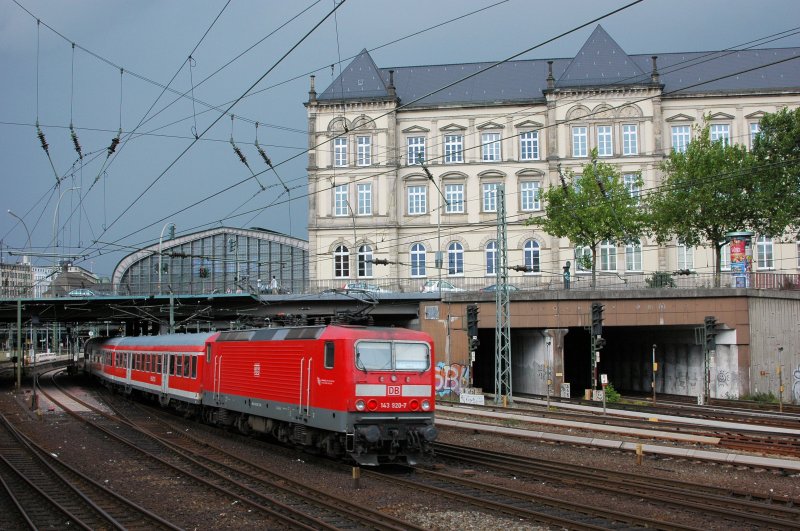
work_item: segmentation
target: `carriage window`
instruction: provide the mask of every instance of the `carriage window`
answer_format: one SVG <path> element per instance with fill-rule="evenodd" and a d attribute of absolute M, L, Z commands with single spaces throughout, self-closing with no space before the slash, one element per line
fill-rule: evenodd
<path fill-rule="evenodd" d="M 191 374 L 191 364 L 190 360 L 193 360 L 193 357 L 184 355 L 183 358 L 184 365 L 183 372 L 183 376 L 188 378 Z"/>
<path fill-rule="evenodd" d="M 166 355 L 169 356 L 169 374 L 171 375 L 175 375 L 175 356 L 173 355 Z"/>
<path fill-rule="evenodd" d="M 211 346 L 212 345 L 208 344 L 206 346 L 206 362 L 209 363 L 211 362 Z"/>
<path fill-rule="evenodd" d="M 176 376 L 181 376 L 183 372 L 183 356 L 179 354 L 177 354 L 173 356 L 176 361 L 175 364 L 176 368 L 175 372 Z"/>
<path fill-rule="evenodd" d="M 417 370 L 422 371 L 429 369 L 430 358 L 428 345 L 421 343 L 395 343 L 395 366 L 397 370 Z"/>
<path fill-rule="evenodd" d="M 191 377 L 196 379 L 197 375 L 197 363 L 198 357 L 196 356 L 192 356 L 191 361 Z"/>
<path fill-rule="evenodd" d="M 162 371 L 162 363 L 163 355 L 161 354 L 157 354 L 156 357 L 156 372 L 160 374 Z"/>
<path fill-rule="evenodd" d="M 356 345 L 356 368 L 364 370 L 391 370 L 392 366 L 391 342 L 360 341 Z"/>
<path fill-rule="evenodd" d="M 326 369 L 330 369 L 334 368 L 334 360 L 335 362 L 334 353 L 334 343 L 330 341 L 325 342 L 324 361 L 324 366 Z"/>

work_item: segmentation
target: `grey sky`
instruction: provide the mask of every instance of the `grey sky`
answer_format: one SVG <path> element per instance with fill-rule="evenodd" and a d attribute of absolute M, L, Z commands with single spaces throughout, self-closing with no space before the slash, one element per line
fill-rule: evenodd
<path fill-rule="evenodd" d="M 348 0 L 255 88 L 256 94 L 237 103 L 231 111 L 237 118 L 223 117 L 193 145 L 193 131 L 204 132 L 221 114 L 204 103 L 227 108 L 334 7 L 333 0 L 294 2 L 233 0 L 194 53 L 192 69 L 183 63 L 226 3 L 222 2 L 77 0 L 73 1 L 18 0 L 34 17 L 10 0 L 0 0 L 0 183 L 0 231 L 4 260 L 16 261 L 5 252 L 25 247 L 26 231 L 5 209 L 25 218 L 34 251 L 52 252 L 55 203 L 63 192 L 57 223 L 59 253 L 87 256 L 81 265 L 106 276 L 129 251 L 157 242 L 164 223 L 175 222 L 179 233 L 215 226 L 259 226 L 305 238 L 307 214 L 305 195 L 306 100 L 309 74 L 316 73 L 319 93 L 332 81 L 331 65 L 415 32 L 497 2 L 488 1 L 384 1 Z M 510 0 L 472 16 L 371 52 L 379 67 L 501 60 L 629 3 L 616 1 L 565 0 L 558 2 Z M 727 0 L 647 0 L 599 23 L 630 54 L 724 49 L 800 26 L 800 3 L 795 0 L 749 1 Z M 106 151 L 122 121 L 123 133 L 133 130 L 163 89 L 141 78 L 165 84 L 178 72 L 170 87 L 182 93 L 194 87 L 195 105 L 186 97 L 166 107 L 178 97 L 169 91 L 158 100 L 137 135 L 120 145 L 104 167 Z M 593 29 L 594 24 L 526 55 L 522 58 L 573 57 Z M 206 82 L 198 83 L 307 7 L 308 11 Z M 48 143 L 56 173 L 65 178 L 57 191 L 55 174 L 35 135 L 37 115 Z M 259 122 L 258 141 L 275 164 L 279 176 L 269 171 L 253 145 L 256 133 L 254 122 Z M 252 176 L 230 146 L 231 133 L 258 178 L 233 186 Z M 79 165 L 68 129 L 72 120 L 85 156 Z M 800 36 L 794 35 L 766 45 L 770 47 L 800 46 Z M 43 25 L 39 28 L 37 69 L 37 18 L 67 38 L 59 37 Z M 224 220 L 237 207 L 248 214 Z M 197 207 L 192 204 L 230 187 Z M 282 192 L 278 177 L 290 188 L 289 196 Z M 124 69 L 120 107 L 120 66 Z M 33 263 L 50 263 L 41 257 Z"/>

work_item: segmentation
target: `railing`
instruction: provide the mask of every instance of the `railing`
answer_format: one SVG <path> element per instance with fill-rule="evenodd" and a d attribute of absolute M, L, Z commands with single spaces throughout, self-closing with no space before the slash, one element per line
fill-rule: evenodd
<path fill-rule="evenodd" d="M 569 286 L 571 290 L 597 290 L 602 291 L 664 289 L 685 290 L 689 289 L 736 288 L 729 272 L 723 272 L 717 283 L 714 274 L 704 273 L 692 273 L 686 274 L 670 272 L 616 274 L 598 271 L 593 288 L 591 273 L 581 273 L 571 275 Z M 415 278 L 338 279 L 281 284 L 277 295 L 319 294 L 324 292 L 363 291 L 358 288 L 345 291 L 346 284 L 364 285 L 364 291 L 381 294 L 392 293 L 420 293 L 427 282 L 437 280 L 433 277 Z M 172 283 L 168 286 L 175 295 L 245 294 L 271 296 L 272 292 L 267 285 L 256 286 L 233 282 L 194 282 Z M 562 275 L 542 274 L 511 276 L 509 282 L 511 291 L 563 291 L 567 289 Z M 749 275 L 749 288 L 763 290 L 800 291 L 800 274 L 758 272 Z M 443 276 L 442 292 L 461 291 L 470 292 L 493 291 L 496 277 L 457 277 Z M 88 288 L 96 296 L 137 296 L 168 295 L 167 286 L 160 290 L 155 282 L 141 289 L 123 287 L 114 291 L 110 285 L 95 285 Z M 27 290 L 12 289 L 0 289 L 0 298 L 13 299 L 26 296 Z M 438 293 L 438 288 L 432 287 L 431 292 Z"/>

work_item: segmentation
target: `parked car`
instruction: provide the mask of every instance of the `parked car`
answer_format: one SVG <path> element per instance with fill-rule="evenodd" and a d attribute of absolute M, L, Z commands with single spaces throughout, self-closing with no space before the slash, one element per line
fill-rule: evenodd
<path fill-rule="evenodd" d="M 481 289 L 481 291 L 488 292 L 493 292 L 497 291 L 497 286 L 496 284 L 492 284 Z M 518 291 L 521 289 L 513 285 L 509 284 L 508 287 L 508 291 Z"/>
<path fill-rule="evenodd" d="M 442 280 L 429 280 L 424 283 L 421 292 L 429 293 L 448 292 L 461 292 L 465 291 L 464 289 L 457 287 L 448 281 Z"/>
<path fill-rule="evenodd" d="M 353 282 L 349 282 L 343 285 L 342 289 L 346 291 L 354 291 L 374 293 L 388 293 L 391 291 L 374 284 L 370 284 L 362 281 L 355 281 Z"/>
<path fill-rule="evenodd" d="M 68 295 L 70 297 L 94 297 L 97 295 L 91 290 L 83 288 L 78 288 L 80 289 L 75 289 L 69 292 Z"/>

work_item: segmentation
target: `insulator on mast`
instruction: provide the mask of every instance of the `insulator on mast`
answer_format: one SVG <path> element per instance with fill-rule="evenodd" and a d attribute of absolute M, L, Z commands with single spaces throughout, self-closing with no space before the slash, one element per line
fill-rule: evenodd
<path fill-rule="evenodd" d="M 108 148 L 108 153 L 107 157 L 110 157 L 115 151 L 117 147 L 120 142 L 121 132 L 121 128 L 118 132 L 117 136 L 113 138 L 109 147 Z"/>
<path fill-rule="evenodd" d="M 231 137 L 230 142 L 235 152 L 240 159 L 243 164 L 249 168 L 249 165 L 246 159 L 246 158 L 240 149 L 236 145 Z"/>
<path fill-rule="evenodd" d="M 270 159 L 265 152 L 259 145 L 257 140 L 256 139 L 255 145 L 260 155 L 266 164 L 272 168 L 272 164 Z"/>
<path fill-rule="evenodd" d="M 78 154 L 80 159 L 82 160 L 83 156 L 80 144 L 72 123 L 71 123 L 69 127 L 70 128 L 71 136 L 75 149 Z"/>

